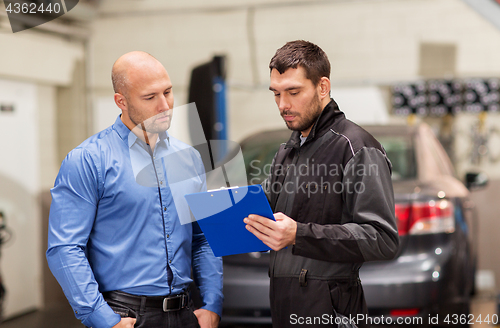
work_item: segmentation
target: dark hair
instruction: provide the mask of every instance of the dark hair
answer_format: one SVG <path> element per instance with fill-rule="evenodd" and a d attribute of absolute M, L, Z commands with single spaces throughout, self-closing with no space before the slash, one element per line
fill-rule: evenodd
<path fill-rule="evenodd" d="M 306 78 L 311 80 L 314 85 L 317 85 L 322 77 L 330 78 L 330 63 L 326 54 L 320 47 L 310 42 L 302 40 L 297 40 L 295 41 L 287 42 L 284 46 L 277 50 L 270 62 L 269 66 L 270 70 L 275 69 L 282 75 L 286 70 L 300 66 L 304 68 L 306 73 Z"/>

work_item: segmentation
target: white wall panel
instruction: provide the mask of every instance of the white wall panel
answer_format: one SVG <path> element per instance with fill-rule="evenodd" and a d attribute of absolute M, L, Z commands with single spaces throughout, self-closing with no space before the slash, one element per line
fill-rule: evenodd
<path fill-rule="evenodd" d="M 40 151 L 37 100 L 37 87 L 33 84 L 0 80 L 0 103 L 14 105 L 14 112 L 0 112 L 0 209 L 4 214 L 8 226 L 14 235 L 11 241 L 3 246 L 0 258 L 0 270 L 7 290 L 5 312 L 6 317 L 24 312 L 41 306 L 41 262 L 43 252 L 41 248 L 41 217 L 38 196 L 40 189 Z"/>
<path fill-rule="evenodd" d="M 74 66 L 74 62 L 78 59 L 82 59 L 84 54 L 82 43 L 66 41 L 62 39 L 41 34 L 36 34 L 30 31 L 26 31 L 21 33 L 0 33 L 0 43 L 1 47 L 0 58 L 0 76 L 12 78 L 39 82 L 57 85 L 67 85 L 71 83 Z"/>
<path fill-rule="evenodd" d="M 57 160 L 57 142 L 56 107 L 56 87 L 48 85 L 37 85 L 37 98 L 39 135 L 38 142 L 40 153 L 40 186 L 41 190 L 47 190 L 53 187 L 60 164 Z"/>

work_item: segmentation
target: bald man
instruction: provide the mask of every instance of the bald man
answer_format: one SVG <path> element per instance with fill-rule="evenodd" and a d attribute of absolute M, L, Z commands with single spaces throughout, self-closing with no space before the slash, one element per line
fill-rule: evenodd
<path fill-rule="evenodd" d="M 120 57 L 113 66 L 112 75 L 115 102 L 122 112 L 113 125 L 88 139 L 69 153 L 63 162 L 53 188 L 49 222 L 49 238 L 47 256 L 50 269 L 60 284 L 77 317 L 85 326 L 94 328 L 129 327 L 217 327 L 222 309 L 222 260 L 214 256 L 203 234 L 196 223 L 185 223 L 190 214 L 188 208 L 174 200 L 187 194 L 206 190 L 203 164 L 197 151 L 167 133 L 171 123 L 173 103 L 172 83 L 166 70 L 153 56 L 143 52 L 131 52 Z M 191 281 L 191 273 L 201 293 L 203 307 L 194 310 L 187 290 Z M 186 176 L 183 182 L 179 176 Z"/>

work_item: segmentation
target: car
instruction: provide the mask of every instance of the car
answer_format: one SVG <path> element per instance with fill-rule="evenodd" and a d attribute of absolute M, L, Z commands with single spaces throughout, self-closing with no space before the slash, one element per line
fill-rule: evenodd
<path fill-rule="evenodd" d="M 419 325 L 438 324 L 453 323 L 452 314 L 470 314 L 470 301 L 475 289 L 474 285 L 477 262 L 477 214 L 470 196 L 470 191 L 484 187 L 489 179 L 481 172 L 468 172 L 463 183 L 457 178 L 450 160 L 429 125 L 422 123 L 411 126 L 399 125 L 364 126 L 383 146 L 392 164 L 392 175 L 395 198 L 395 210 L 400 238 L 400 247 L 395 259 L 388 261 L 365 262 L 359 271 L 369 312 L 368 324 L 407 322 L 408 320 Z M 224 257 L 224 299 L 222 324 L 271 324 L 268 269 L 269 253 L 258 252 Z M 245 165 L 248 184 L 260 184 L 268 175 L 272 160 L 280 144 L 288 140 L 291 133 L 287 130 L 276 130 L 256 133 L 240 142 L 242 157 L 232 161 L 232 165 L 225 165 L 229 180 L 235 167 Z M 237 158 L 238 150 L 234 150 L 227 157 Z M 209 188 L 219 187 L 208 182 Z"/>

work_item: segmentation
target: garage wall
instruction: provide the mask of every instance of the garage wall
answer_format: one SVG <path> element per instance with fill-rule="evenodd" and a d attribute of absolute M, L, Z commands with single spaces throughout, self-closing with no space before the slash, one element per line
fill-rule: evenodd
<path fill-rule="evenodd" d="M 40 164 L 39 168 L 40 172 L 40 190 L 48 190 L 53 186 L 55 178 L 57 174 L 60 163 L 57 159 L 57 148 L 58 150 L 57 133 L 56 107 L 57 99 L 57 87 L 45 84 L 39 84 L 37 88 L 38 124 L 39 131 L 38 146 L 42 151 L 40 151 Z"/>
<path fill-rule="evenodd" d="M 332 64 L 332 81 L 335 87 L 385 85 L 396 81 L 418 79 L 420 43 L 442 43 L 456 45 L 457 50 L 456 67 L 457 76 L 500 76 L 500 63 L 494 55 L 500 53 L 500 31 L 459 0 L 306 1 L 243 1 L 236 3 L 224 0 L 205 2 L 194 0 L 175 3 L 154 0 L 146 2 L 123 1 L 109 0 L 103 2 L 101 16 L 93 26 L 93 86 L 96 94 L 111 96 L 110 70 L 113 63 L 121 54 L 133 50 L 144 50 L 153 54 L 165 65 L 171 76 L 175 90 L 186 90 L 189 80 L 189 71 L 194 65 L 207 60 L 214 54 L 227 54 L 229 58 L 229 78 L 230 138 L 236 141 L 257 130 L 283 126 L 268 89 L 268 63 L 277 48 L 289 40 L 302 38 L 319 44 L 328 54 Z M 185 103 L 186 99 L 177 97 L 177 105 Z"/>
<path fill-rule="evenodd" d="M 14 34 L 3 30 L 0 34 L 0 104 L 14 105 L 14 112 L 0 112 L 0 196 L 0 210 L 5 216 L 7 225 L 12 232 L 12 239 L 1 248 L 0 263 L 0 270 L 7 292 L 3 316 L 7 318 L 47 305 L 43 287 L 47 277 L 53 279 L 48 271 L 44 255 L 46 248 L 46 228 L 47 220 L 43 221 L 41 195 L 52 187 L 60 164 L 58 156 L 61 140 L 73 140 L 71 136 L 82 130 L 82 121 L 57 120 L 61 112 L 82 111 L 81 105 L 82 101 L 68 93 L 76 88 L 85 99 L 86 89 L 84 83 L 77 84 L 74 80 L 82 80 L 75 71 L 78 67 L 77 62 L 83 60 L 84 47 L 82 42 L 30 30 Z M 66 101 L 65 106 L 60 105 L 65 95 L 77 103 Z M 77 137 L 79 144 L 88 135 L 88 131 L 84 131 L 83 135 Z M 83 107 L 83 116 L 87 111 Z M 62 125 L 68 129 L 61 130 Z M 62 294 L 59 287 L 56 291 Z"/>
<path fill-rule="evenodd" d="M 0 152 L 1 156 L 0 165 L 0 209 L 12 234 L 12 239 L 2 247 L 2 253 L 0 257 L 0 269 L 7 292 L 5 308 L 5 316 L 16 314 L 41 306 L 42 295 L 41 290 L 41 259 L 40 255 L 41 241 L 41 227 L 40 208 L 36 198 L 40 188 L 40 172 L 38 168 L 40 161 L 40 153 L 37 140 L 39 131 L 37 105 L 37 89 L 35 84 L 0 80 L 0 103 L 14 106 L 13 112 L 0 112 Z"/>
<path fill-rule="evenodd" d="M 500 246 L 497 233 L 500 229 L 500 221 L 498 215 L 500 208 L 498 204 L 498 199 L 500 199 L 500 180 L 494 179 L 486 189 L 474 192 L 472 196 L 479 214 L 480 219 L 479 226 L 479 237 L 478 245 L 479 253 L 478 266 L 480 270 L 486 270 L 487 276 L 492 275 L 493 281 L 487 279 L 479 284 L 487 285 L 484 287 L 498 291 L 500 287 L 500 261 L 498 261 L 498 250 Z"/>
<path fill-rule="evenodd" d="M 72 78 L 74 61 L 83 57 L 83 48 L 81 43 L 71 41 L 56 37 L 33 32 L 29 30 L 21 33 L 0 33 L 0 43 L 2 46 L 0 56 L 0 76 L 5 78 L 35 82 L 54 85 L 70 85 Z"/>

